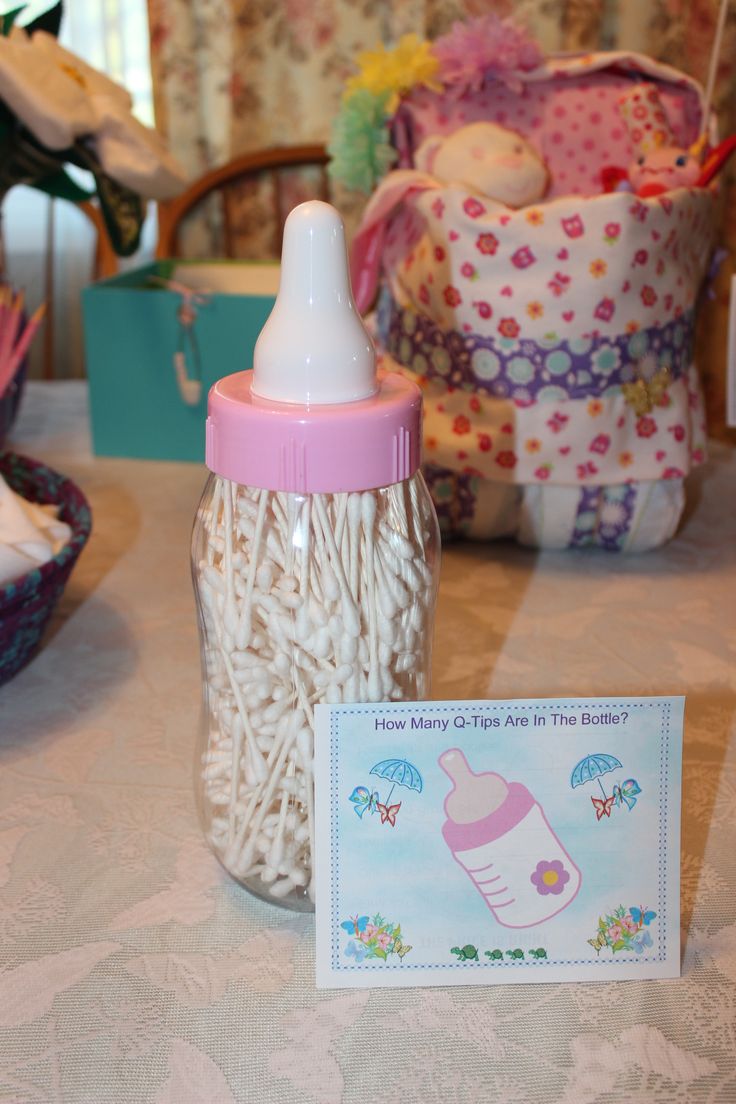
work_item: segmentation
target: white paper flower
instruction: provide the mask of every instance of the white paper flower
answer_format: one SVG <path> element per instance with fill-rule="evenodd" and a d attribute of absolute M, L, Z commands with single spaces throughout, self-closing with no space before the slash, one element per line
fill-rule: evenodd
<path fill-rule="evenodd" d="M 47 52 L 37 49 L 30 37 L 22 29 L 14 28 L 8 37 L 0 36 L 0 97 L 12 112 L 43 145 L 52 150 L 68 149 L 79 136 L 90 133 L 95 129 L 96 113 L 84 86 L 56 65 L 50 65 Z"/>
<path fill-rule="evenodd" d="M 168 152 L 158 134 L 140 123 L 131 113 L 132 100 L 126 90 L 59 45 L 52 35 L 38 31 L 30 37 L 22 29 L 14 28 L 7 38 L 0 36 L 0 97 L 41 144 L 51 150 L 67 150 L 81 137 L 89 140 L 105 173 L 121 184 L 147 198 L 166 199 L 180 192 L 185 182 L 184 170 Z"/>

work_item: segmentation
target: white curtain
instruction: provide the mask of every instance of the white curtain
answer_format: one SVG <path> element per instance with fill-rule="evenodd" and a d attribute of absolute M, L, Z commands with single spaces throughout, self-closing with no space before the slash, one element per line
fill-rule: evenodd
<path fill-rule="evenodd" d="M 48 307 L 46 328 L 33 347 L 30 366 L 32 376 L 60 378 L 77 377 L 84 375 L 83 343 L 80 298 L 81 288 L 91 280 L 94 249 L 94 232 L 85 216 L 65 201 L 53 200 L 30 188 L 15 187 L 4 201 L 3 216 L 8 280 L 16 286 L 25 288 L 29 310 L 46 300 Z M 136 115 L 146 124 L 153 124 L 153 110 L 146 0 L 74 0 L 66 5 L 60 40 L 66 47 L 125 86 L 133 96 Z M 24 13 L 23 21 L 50 7 L 49 0 L 33 0 Z M 147 225 L 140 254 L 125 264 L 137 263 L 151 251 L 151 229 Z"/>

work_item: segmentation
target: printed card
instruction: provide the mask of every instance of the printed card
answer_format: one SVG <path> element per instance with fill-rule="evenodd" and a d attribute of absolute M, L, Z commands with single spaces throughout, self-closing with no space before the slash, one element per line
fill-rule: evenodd
<path fill-rule="evenodd" d="M 680 975 L 679 870 L 683 697 L 438 702 L 317 706 L 316 755 L 317 985 L 321 987 L 452 985 L 671 977 Z"/>

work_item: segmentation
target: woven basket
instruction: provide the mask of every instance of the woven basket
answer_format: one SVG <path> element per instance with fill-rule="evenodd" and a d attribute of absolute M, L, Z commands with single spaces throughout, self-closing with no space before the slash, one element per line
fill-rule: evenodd
<path fill-rule="evenodd" d="M 81 491 L 72 481 L 38 462 L 11 452 L 0 454 L 0 472 L 11 488 L 28 500 L 44 504 L 51 503 L 58 505 L 60 519 L 70 526 L 72 533 L 71 539 L 51 560 L 0 588 L 0 685 L 12 678 L 30 659 L 39 644 L 49 619 L 91 530 L 91 514 L 89 506 Z"/>

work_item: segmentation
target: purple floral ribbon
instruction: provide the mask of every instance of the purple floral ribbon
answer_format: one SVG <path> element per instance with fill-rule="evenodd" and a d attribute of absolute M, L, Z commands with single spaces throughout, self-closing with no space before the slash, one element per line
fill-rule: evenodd
<path fill-rule="evenodd" d="M 685 375 L 692 361 L 694 313 L 690 312 L 665 324 L 613 337 L 581 337 L 565 340 L 554 336 L 536 341 L 522 337 L 483 336 L 442 330 L 430 318 L 398 305 L 388 294 L 379 305 L 378 322 L 379 336 L 390 355 L 406 368 L 427 379 L 441 379 L 454 388 L 484 392 L 498 398 L 510 399 L 524 405 L 539 401 L 557 402 L 618 394 L 622 385 L 640 378 L 647 379 L 665 367 L 673 380 Z"/>

